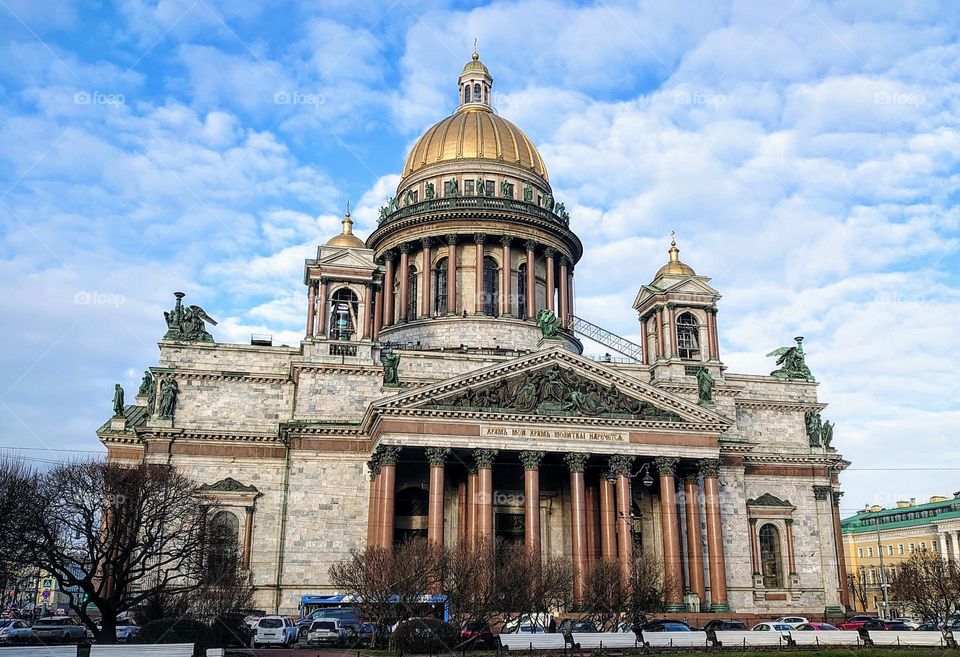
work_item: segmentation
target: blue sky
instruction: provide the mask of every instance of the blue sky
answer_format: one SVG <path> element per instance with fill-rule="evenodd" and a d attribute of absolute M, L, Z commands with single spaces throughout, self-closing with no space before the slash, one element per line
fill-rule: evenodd
<path fill-rule="evenodd" d="M 93 430 L 109 415 L 114 381 L 133 395 L 144 367 L 154 364 L 173 290 L 183 290 L 221 323 L 213 331 L 220 342 L 246 342 L 253 331 L 296 345 L 304 322 L 303 260 L 334 232 L 347 199 L 364 236 L 396 181 L 407 150 L 424 129 L 454 109 L 457 76 L 477 37 L 481 55 L 495 76 L 495 105 L 539 144 L 554 185 L 587 249 L 577 275 L 578 314 L 622 334 L 637 335 L 632 297 L 665 260 L 670 230 L 676 230 L 684 259 L 724 294 L 719 320 L 723 358 L 734 372 L 765 373 L 773 368 L 764 354 L 802 334 L 841 450 L 855 465 L 844 476 L 844 510 L 960 490 L 958 360 L 958 154 L 960 150 L 960 14 L 952 2 L 710 2 L 568 3 L 551 0 L 481 3 L 331 1 L 315 3 L 146 0 L 113 3 L 0 0 L 0 282 L 7 311 L 0 332 L 0 445 L 29 447 L 32 458 L 55 459 L 99 447 Z"/>

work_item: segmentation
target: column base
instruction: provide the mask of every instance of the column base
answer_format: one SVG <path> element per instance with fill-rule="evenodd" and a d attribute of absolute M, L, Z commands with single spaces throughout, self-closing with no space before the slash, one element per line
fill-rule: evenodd
<path fill-rule="evenodd" d="M 824 608 L 826 614 L 843 614 L 846 612 L 842 606 L 828 606 Z"/>
<path fill-rule="evenodd" d="M 664 608 L 666 612 L 682 612 L 687 611 L 687 607 L 682 603 L 667 603 Z"/>
<path fill-rule="evenodd" d="M 720 603 L 709 606 L 708 611 L 711 613 L 724 613 L 732 611 L 728 603 Z"/>

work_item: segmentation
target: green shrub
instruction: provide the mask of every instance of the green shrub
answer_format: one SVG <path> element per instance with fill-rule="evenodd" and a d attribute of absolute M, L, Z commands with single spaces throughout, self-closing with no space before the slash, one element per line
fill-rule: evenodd
<path fill-rule="evenodd" d="M 402 623 L 397 627 L 392 636 L 392 640 L 395 650 L 402 654 L 425 654 L 429 655 L 456 651 L 460 640 L 460 633 L 449 624 L 437 619 L 424 618 L 410 620 Z"/>

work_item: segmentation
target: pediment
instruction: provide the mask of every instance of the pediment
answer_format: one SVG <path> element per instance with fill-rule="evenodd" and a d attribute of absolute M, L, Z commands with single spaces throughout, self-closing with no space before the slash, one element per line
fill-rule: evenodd
<path fill-rule="evenodd" d="M 591 418 L 639 423 L 654 423 L 721 431 L 732 424 L 727 418 L 657 387 L 621 373 L 608 366 L 579 356 L 560 346 L 486 368 L 436 384 L 398 395 L 376 405 L 383 409 L 412 409 L 449 413 L 468 412 L 472 415 L 525 416 L 547 421 L 559 418 Z"/>
<path fill-rule="evenodd" d="M 374 269 L 376 266 L 372 258 L 372 251 L 363 250 L 359 251 L 351 249 L 337 249 L 337 250 L 318 259 L 317 264 L 328 266 L 333 265 L 338 267 L 357 268 L 368 270 Z"/>
<path fill-rule="evenodd" d="M 199 487 L 199 491 L 217 493 L 227 492 L 248 493 L 259 493 L 258 489 L 254 486 L 244 484 L 230 477 L 227 477 L 212 484 L 204 484 Z"/>
<path fill-rule="evenodd" d="M 687 277 L 671 285 L 664 285 L 663 289 L 666 294 L 675 294 L 679 293 L 683 294 L 702 295 L 714 298 L 719 298 L 719 293 L 706 282 L 710 279 L 703 277 Z"/>
<path fill-rule="evenodd" d="M 757 498 L 747 500 L 747 506 L 781 507 L 788 508 L 794 508 L 792 504 L 787 500 L 783 500 L 769 493 L 765 493 Z"/>

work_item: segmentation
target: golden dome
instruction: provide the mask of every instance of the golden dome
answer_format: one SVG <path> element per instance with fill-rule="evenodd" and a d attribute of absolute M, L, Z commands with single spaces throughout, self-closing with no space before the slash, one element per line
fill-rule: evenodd
<path fill-rule="evenodd" d="M 475 50 L 472 56 L 472 60 L 465 65 L 462 72 L 465 73 L 478 72 L 490 77 L 489 69 L 481 62 L 480 62 L 478 53 Z"/>
<path fill-rule="evenodd" d="M 681 262 L 679 258 L 679 250 L 676 245 L 675 235 L 672 231 L 671 247 L 668 252 L 669 254 L 669 262 L 660 268 L 655 277 L 655 279 L 665 275 L 672 276 L 696 276 L 695 271 L 689 266 Z"/>
<path fill-rule="evenodd" d="M 342 232 L 329 240 L 325 246 L 348 248 L 366 248 L 365 243 L 352 233 L 352 221 L 350 218 L 350 214 L 348 209 L 342 222 Z"/>
<path fill-rule="evenodd" d="M 431 164 L 477 159 L 513 164 L 548 180 L 548 174 L 543 160 L 534 144 L 517 126 L 483 106 L 463 106 L 459 111 L 429 128 L 416 143 L 408 156 L 403 173 L 405 177 Z"/>

